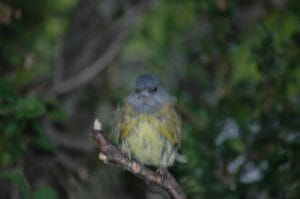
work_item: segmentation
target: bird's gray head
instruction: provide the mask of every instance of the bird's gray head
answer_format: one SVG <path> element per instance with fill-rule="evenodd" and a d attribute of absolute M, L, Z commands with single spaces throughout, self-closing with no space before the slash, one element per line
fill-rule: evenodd
<path fill-rule="evenodd" d="M 163 104 L 172 100 L 173 99 L 174 100 L 163 88 L 160 84 L 158 78 L 152 75 L 146 74 L 145 74 L 138 76 L 135 87 L 135 91 L 127 97 L 127 102 L 129 102 L 137 112 L 143 113 L 148 112 L 154 112 L 160 109 Z"/>

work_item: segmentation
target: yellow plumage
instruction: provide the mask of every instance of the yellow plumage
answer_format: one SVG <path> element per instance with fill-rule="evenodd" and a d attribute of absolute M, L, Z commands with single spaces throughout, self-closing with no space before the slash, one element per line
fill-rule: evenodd
<path fill-rule="evenodd" d="M 180 144 L 180 124 L 181 122 L 179 117 L 174 110 L 171 103 L 167 102 L 157 111 L 152 113 L 138 113 L 126 102 L 117 113 L 116 122 L 117 125 L 116 130 L 118 140 L 121 150 L 129 156 L 146 165 L 150 165 L 158 167 L 163 167 L 165 168 L 172 165 L 177 155 L 177 150 Z"/>

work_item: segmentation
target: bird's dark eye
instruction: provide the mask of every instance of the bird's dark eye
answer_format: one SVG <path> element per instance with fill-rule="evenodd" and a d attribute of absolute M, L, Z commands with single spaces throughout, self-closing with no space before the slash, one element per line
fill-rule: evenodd
<path fill-rule="evenodd" d="M 149 90 L 150 92 L 151 93 L 155 93 L 157 91 L 157 87 L 154 87 Z"/>

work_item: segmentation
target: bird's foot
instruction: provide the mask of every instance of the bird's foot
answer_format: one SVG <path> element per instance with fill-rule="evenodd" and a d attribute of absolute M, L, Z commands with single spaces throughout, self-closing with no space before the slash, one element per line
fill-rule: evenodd
<path fill-rule="evenodd" d="M 160 167 L 158 169 L 157 167 L 156 173 L 160 175 L 162 178 L 162 185 L 164 181 L 168 178 L 169 174 L 168 170 L 166 169 L 168 168 Z"/>

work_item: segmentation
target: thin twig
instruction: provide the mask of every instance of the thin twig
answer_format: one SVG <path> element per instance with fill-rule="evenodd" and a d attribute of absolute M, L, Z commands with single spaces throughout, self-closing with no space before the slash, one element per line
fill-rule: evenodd
<path fill-rule="evenodd" d="M 99 147 L 100 151 L 99 155 L 99 159 L 106 163 L 113 163 L 130 172 L 136 176 L 141 179 L 146 183 L 156 185 L 167 191 L 172 199 L 186 199 L 185 195 L 182 191 L 174 177 L 168 172 L 164 175 L 160 175 L 154 171 L 148 168 L 137 162 L 130 159 L 117 148 L 108 141 L 103 134 L 102 127 L 101 123 L 96 119 L 94 123 L 94 128 L 93 126 L 92 134 Z"/>
<path fill-rule="evenodd" d="M 56 85 L 55 89 L 54 87 L 55 92 L 61 94 L 69 92 L 85 84 L 95 77 L 102 71 L 106 68 L 107 65 L 111 63 L 123 45 L 124 39 L 126 38 L 127 34 L 127 30 L 125 31 L 120 33 L 105 53 L 91 65 L 87 67 L 82 72 L 67 80 L 65 80 Z"/>

